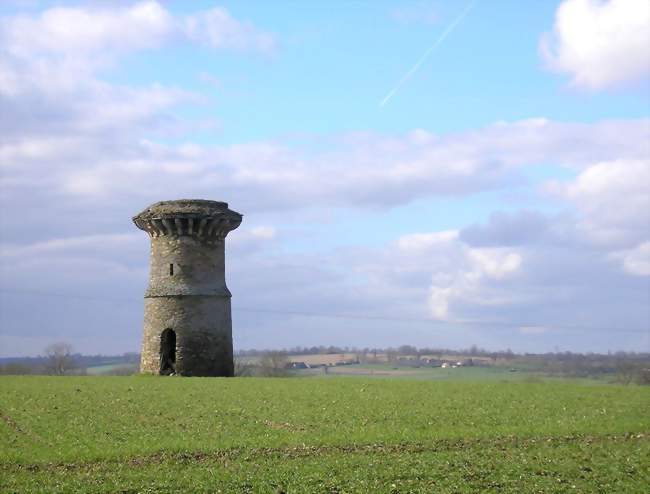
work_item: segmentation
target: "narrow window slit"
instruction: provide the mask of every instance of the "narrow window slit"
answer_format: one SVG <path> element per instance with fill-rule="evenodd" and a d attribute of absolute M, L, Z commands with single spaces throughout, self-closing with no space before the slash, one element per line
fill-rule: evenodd
<path fill-rule="evenodd" d="M 169 272 L 170 276 L 173 276 L 174 274 L 174 266 L 175 265 L 171 264 L 169 266 Z"/>

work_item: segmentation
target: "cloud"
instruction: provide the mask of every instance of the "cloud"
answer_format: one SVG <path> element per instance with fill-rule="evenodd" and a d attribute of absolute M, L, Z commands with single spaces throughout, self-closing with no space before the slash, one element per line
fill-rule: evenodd
<path fill-rule="evenodd" d="M 101 73 L 128 53 L 157 48 L 176 40 L 205 43 L 213 49 L 229 49 L 268 52 L 273 45 L 273 36 L 255 28 L 249 23 L 236 21 L 223 9 L 196 12 L 181 17 L 173 15 L 158 2 L 146 1 L 130 5 L 88 5 L 84 7 L 54 7 L 37 14 L 0 17 L 0 106 L 2 110 L 0 121 L 0 160 L 18 163 L 23 155 L 37 160 L 46 155 L 63 157 L 75 149 L 92 149 L 92 155 L 99 156 L 106 154 L 104 148 L 131 148 L 143 134 L 176 138 L 190 130 L 216 125 L 213 121 L 184 123 L 170 111 L 180 104 L 205 103 L 205 98 L 188 91 L 155 83 L 137 88 L 101 81 Z M 86 183 L 92 185 L 93 181 L 87 174 Z M 73 191 L 79 189 L 73 184 L 68 188 Z"/>
<path fill-rule="evenodd" d="M 543 57 L 551 69 L 570 74 L 574 85 L 596 90 L 647 80 L 650 75 L 650 58 L 647 53 L 650 42 L 650 4 L 645 0 L 611 0 L 607 1 L 587 0 L 565 0 L 557 9 L 553 32 L 542 37 L 540 47 Z"/>
<path fill-rule="evenodd" d="M 541 326 L 524 326 L 520 328 L 520 332 L 523 334 L 530 335 L 536 335 L 543 334 L 549 331 L 549 328 L 548 328 Z"/>
<path fill-rule="evenodd" d="M 213 8 L 213 9 L 188 16 L 183 21 L 182 31 L 188 39 L 202 43 L 213 48 L 230 48 L 238 50 L 253 51 L 269 54 L 275 49 L 276 41 L 273 35 L 259 30 L 250 23 L 237 21 L 223 8 Z"/>
<path fill-rule="evenodd" d="M 614 252 L 610 255 L 613 259 L 621 261 L 624 270 L 628 273 L 638 276 L 650 276 L 650 241 L 639 244 L 635 248 Z"/>
<path fill-rule="evenodd" d="M 166 145 L 155 142 L 169 137 L 181 142 L 188 131 L 213 123 L 183 121 L 174 115 L 175 106 L 204 103 L 202 96 L 177 88 L 158 85 L 136 88 L 106 83 L 99 78 L 100 68 L 130 50 L 152 49 L 178 36 L 218 48 L 269 50 L 272 37 L 218 9 L 173 16 L 161 4 L 151 1 L 128 6 L 49 9 L 38 15 L 6 17 L 0 22 L 0 80 L 0 104 L 4 112 L 0 122 L 0 161 L 3 196 L 0 205 L 15 204 L 37 191 L 42 201 L 56 201 L 66 221 L 78 217 L 80 204 L 108 205 L 123 216 L 162 196 L 226 196 L 246 211 L 274 211 L 317 207 L 321 205 L 364 208 L 387 208 L 428 197 L 471 194 L 523 183 L 522 166 L 549 163 L 580 169 L 598 160 L 639 159 L 648 155 L 644 144 L 650 137 L 648 121 L 606 121 L 593 124 L 562 123 L 539 119 L 495 123 L 485 128 L 440 136 L 421 129 L 399 136 L 359 133 L 314 138 L 308 145 L 272 140 L 223 146 L 190 144 Z M 91 228 L 70 234 L 93 234 Z M 92 225 L 82 214 L 81 223 Z"/>
<path fill-rule="evenodd" d="M 548 182 L 541 187 L 551 193 L 550 199 L 562 198 L 568 208 L 558 213 L 547 215 L 533 211 L 520 211 L 516 213 L 493 213 L 487 223 L 470 225 L 460 231 L 459 238 L 471 246 L 479 247 L 510 246 L 524 248 L 546 249 L 550 252 L 569 249 L 576 253 L 583 252 L 599 263 L 607 261 L 627 273 L 638 276 L 649 275 L 650 258 L 648 250 L 650 239 L 650 193 L 647 188 L 650 178 L 650 163 L 646 160 L 617 160 L 597 163 L 587 167 L 572 180 Z"/>
<path fill-rule="evenodd" d="M 53 7 L 35 15 L 19 15 L 0 17 L 0 102 L 4 115 L 0 122 L 0 133 L 20 136 L 40 130 L 47 134 L 80 130 L 74 126 L 90 126 L 90 130 L 102 127 L 124 125 L 137 121 L 145 128 L 153 125 L 153 130 L 159 129 L 175 118 L 161 113 L 178 103 L 197 102 L 199 98 L 186 91 L 154 84 L 144 88 L 131 88 L 102 82 L 98 75 L 128 53 L 159 48 L 165 44 L 177 40 L 203 43 L 213 49 L 228 49 L 269 53 L 274 45 L 273 35 L 257 29 L 249 23 L 236 20 L 224 9 L 201 11 L 184 16 L 174 16 L 156 1 L 145 1 L 126 6 Z"/>
<path fill-rule="evenodd" d="M 576 326 L 598 338 L 616 333 L 616 328 L 627 328 L 642 332 L 650 323 L 647 312 L 647 295 L 649 290 L 650 240 L 624 251 L 614 251 L 604 246 L 591 244 L 588 239 L 581 238 L 580 216 L 573 218 L 573 233 L 563 238 L 557 235 L 551 242 L 546 239 L 546 233 L 539 237 L 532 237 L 513 246 L 507 237 L 501 246 L 496 236 L 490 236 L 490 247 L 474 247 L 463 240 L 463 235 L 450 232 L 412 235 L 401 239 L 386 257 L 393 263 L 419 267 L 423 273 L 429 273 L 428 289 L 419 283 L 418 299 L 427 301 L 431 316 L 444 321 L 466 321 L 470 328 L 474 320 L 489 333 L 499 328 L 501 324 L 540 328 L 556 327 L 555 335 L 562 334 L 562 339 Z M 494 216 L 486 230 L 502 231 L 523 215 L 517 213 L 510 215 L 502 214 Z M 560 219 L 563 229 L 570 229 L 571 217 L 549 216 L 543 219 L 548 226 Z M 391 278 L 399 286 L 412 285 L 412 275 L 410 280 Z M 521 330 L 522 334 L 539 333 L 543 331 Z M 620 338 L 634 338 L 623 331 Z"/>
<path fill-rule="evenodd" d="M 180 36 L 187 39 L 185 31 L 188 18 L 208 15 L 209 11 L 197 12 L 184 17 L 174 17 L 159 3 L 150 1 L 129 5 L 102 4 L 76 8 L 57 7 L 32 15 L 7 16 L 0 18 L 0 166 L 0 185 L 7 200 L 18 200 L 22 188 L 31 188 L 43 201 L 95 195 L 98 201 L 106 200 L 115 189 L 101 182 L 104 174 L 114 177 L 107 181 L 121 189 L 116 174 L 124 173 L 124 180 L 134 179 L 132 193 L 161 171 L 165 178 L 197 174 L 196 147 L 182 143 L 164 157 L 145 137 L 178 138 L 189 131 L 213 125 L 212 121 L 183 121 L 171 113 L 178 105 L 204 103 L 203 97 L 182 89 L 154 84 L 137 88 L 104 82 L 100 71 L 130 51 L 156 48 Z M 221 10 L 221 18 L 230 20 L 219 48 L 256 50 L 256 40 L 247 48 L 242 45 L 247 36 L 256 36 L 251 25 L 243 23 L 239 32 L 237 22 Z M 211 35 L 216 36 L 219 25 L 210 25 Z M 205 28 L 197 26 L 192 36 L 199 36 Z M 70 234 L 90 234 L 94 231 L 76 232 L 62 228 Z"/>
<path fill-rule="evenodd" d="M 650 162 L 647 158 L 643 160 L 622 160 L 600 162 L 588 167 L 577 176 L 575 180 L 564 184 L 553 183 L 548 186 L 549 190 L 573 202 L 580 210 L 582 214 L 579 227 L 592 241 L 613 246 L 624 246 L 644 240 L 648 235 L 648 226 L 650 222 L 650 193 L 647 186 L 650 182 Z"/>
<path fill-rule="evenodd" d="M 336 335 L 348 344 L 407 342 L 456 341 L 455 345 L 466 345 L 470 341 L 492 347 L 505 346 L 532 351 L 553 349 L 558 343 L 584 349 L 637 348 L 640 336 L 649 323 L 647 312 L 648 279 L 641 276 L 647 268 L 647 243 L 637 250 L 634 246 L 623 252 L 608 245 L 593 242 L 580 226 L 583 221 L 582 210 L 548 215 L 527 211 L 494 214 L 487 224 L 469 226 L 459 232 L 454 230 L 406 234 L 381 247 L 348 247 L 320 253 L 294 255 L 281 250 L 257 251 L 244 262 L 233 260 L 232 282 L 241 303 L 248 307 L 262 307 L 321 313 L 369 314 L 379 317 L 437 321 L 422 325 L 394 323 L 385 328 L 379 323 L 356 323 L 353 333 Z M 290 343 L 291 328 L 295 328 L 302 341 L 327 341 L 328 330 L 317 338 L 298 328 L 301 324 L 316 331 L 339 325 L 339 321 L 313 320 L 288 315 L 278 316 L 267 326 L 254 317 L 239 315 L 250 341 L 272 341 L 264 336 L 268 330 L 279 341 Z M 513 239 L 509 231 L 527 220 L 543 227 L 539 235 L 525 235 Z M 364 327 L 374 327 L 372 338 L 363 331 Z M 468 231 L 481 233 L 473 237 L 463 234 Z M 536 334 L 534 347 L 529 338 Z M 567 187 L 578 180 L 569 179 Z"/>
<path fill-rule="evenodd" d="M 380 346 L 402 344 L 464 346 L 474 343 L 490 348 L 510 348 L 532 351 L 551 349 L 561 340 L 563 347 L 597 350 L 639 347 L 639 336 L 618 329 L 642 331 L 647 322 L 648 262 L 649 239 L 637 249 L 633 244 L 623 250 L 592 242 L 580 227 L 583 210 L 577 208 L 574 214 L 545 215 L 526 211 L 494 214 L 487 223 L 456 230 L 425 232 L 403 235 L 382 246 L 327 249 L 309 253 L 291 250 L 284 212 L 266 216 L 267 224 L 255 221 L 256 214 L 247 215 L 248 224 L 230 233 L 227 242 L 227 280 L 234 297 L 235 336 L 238 348 L 325 344 Z M 132 232 L 128 219 L 120 233 L 54 237 L 44 241 L 5 244 L 0 250 L 2 289 L 0 320 L 3 329 L 2 340 L 37 350 L 52 339 L 69 339 L 82 351 L 120 352 L 138 348 L 142 313 L 141 298 L 147 278 L 148 237 L 140 232 Z M 509 231 L 528 220 L 543 227 L 540 235 L 524 235 L 513 239 Z M 371 320 L 304 316 L 309 313 L 375 317 Z M 20 294 L 21 290 L 66 295 L 59 297 Z M 93 209 L 94 215 L 115 215 L 115 210 Z M 569 188 L 580 179 L 567 180 Z M 106 228 L 100 221 L 94 229 Z M 37 302 L 38 312 L 29 308 Z"/>
<path fill-rule="evenodd" d="M 148 0 L 125 6 L 54 7 L 46 10 L 36 16 L 20 15 L 0 19 L 0 39 L 3 53 L 17 60 L 28 60 L 36 58 L 38 62 L 46 62 L 50 56 L 61 62 L 83 63 L 89 69 L 95 69 L 99 63 L 110 61 L 119 54 L 158 47 L 167 42 L 178 39 L 203 43 L 212 48 L 270 52 L 276 43 L 273 35 L 258 29 L 250 23 L 235 20 L 224 7 L 201 11 L 184 16 L 175 16 L 164 8 L 159 2 Z"/>
<path fill-rule="evenodd" d="M 107 53 L 129 52 L 158 46 L 174 30 L 174 18 L 156 1 L 139 2 L 131 7 L 112 9 L 56 7 L 46 10 L 36 17 L 22 15 L 1 19 L 0 24 L 0 34 L 3 45 L 3 51 L 18 59 L 28 59 L 34 57 L 58 56 L 64 59 L 83 59 L 88 62 Z"/>
<path fill-rule="evenodd" d="M 552 222 L 543 214 L 533 211 L 521 211 L 514 215 L 501 212 L 496 212 L 491 215 L 489 221 L 486 225 L 471 225 L 463 229 L 459 233 L 460 238 L 469 245 L 482 247 L 499 246 L 519 246 L 537 242 L 548 236 Z"/>
<path fill-rule="evenodd" d="M 471 247 L 459 240 L 458 231 L 446 231 L 427 234 L 418 234 L 406 236 L 398 239 L 396 256 L 400 259 L 410 256 L 415 257 L 418 262 L 424 262 L 432 276 L 429 288 L 429 306 L 431 315 L 437 319 L 447 320 L 456 318 L 451 309 L 452 304 L 465 303 L 484 305 L 507 305 L 513 297 L 507 291 L 498 289 L 499 281 L 511 279 L 516 276 L 521 267 L 522 257 L 516 249 L 503 247 L 481 248 Z"/>
<path fill-rule="evenodd" d="M 37 256 L 50 256 L 63 253 L 67 255 L 71 254 L 90 253 L 94 255 L 101 254 L 106 254 L 115 249 L 123 250 L 136 242 L 140 235 L 137 233 L 131 233 L 127 234 L 101 234 L 78 237 L 52 238 L 42 242 L 37 242 L 29 245 L 19 244 L 0 244 L 0 256 L 18 259 L 22 257 Z"/>
<path fill-rule="evenodd" d="M 422 198 L 440 196 L 459 196 L 526 183 L 521 168 L 542 163 L 552 163 L 581 170 L 596 161 L 623 157 L 631 163 L 644 157 L 649 128 L 646 121 L 606 121 L 593 124 L 572 124 L 543 121 L 502 122 L 480 129 L 440 136 L 420 129 L 403 135 L 351 134 L 319 138 L 316 146 L 266 141 L 223 146 L 207 145 L 165 145 L 134 137 L 144 132 L 147 122 L 164 121 L 165 102 L 173 103 L 162 97 L 140 112 L 122 112 L 99 123 L 92 121 L 93 97 L 82 103 L 88 111 L 67 116 L 69 130 L 60 136 L 48 135 L 35 124 L 19 136 L 0 138 L 0 164 L 6 171 L 3 175 L 6 200 L 16 201 L 35 186 L 33 177 L 42 175 L 41 170 L 46 166 L 49 174 L 42 178 L 43 196 L 74 202 L 91 201 L 95 204 L 113 204 L 114 197 L 128 200 L 136 209 L 162 196 L 226 196 L 245 211 L 273 211 L 316 207 L 321 205 L 364 208 L 388 208 Z"/>

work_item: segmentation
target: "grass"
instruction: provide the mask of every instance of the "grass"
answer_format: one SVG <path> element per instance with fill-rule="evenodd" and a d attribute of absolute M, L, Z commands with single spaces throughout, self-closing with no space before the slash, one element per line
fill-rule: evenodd
<path fill-rule="evenodd" d="M 649 463 L 650 451 L 650 389 L 635 386 L 583 385 L 575 383 L 432 380 L 392 380 L 354 377 L 317 379 L 235 379 L 132 377 L 63 377 L 0 377 L 0 492 L 315 492 L 643 492 L 650 483 Z"/>

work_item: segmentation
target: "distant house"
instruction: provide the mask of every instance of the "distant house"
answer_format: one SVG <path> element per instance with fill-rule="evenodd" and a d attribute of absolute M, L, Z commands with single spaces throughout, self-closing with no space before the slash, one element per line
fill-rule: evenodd
<path fill-rule="evenodd" d="M 289 364 L 289 368 L 292 369 L 307 369 L 311 368 L 311 366 L 304 362 L 300 361 L 301 362 L 292 362 Z"/>

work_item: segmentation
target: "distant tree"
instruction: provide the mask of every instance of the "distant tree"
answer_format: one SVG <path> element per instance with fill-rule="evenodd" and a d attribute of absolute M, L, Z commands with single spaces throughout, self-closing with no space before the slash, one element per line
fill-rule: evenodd
<path fill-rule="evenodd" d="M 409 345 L 402 345 L 397 349 L 397 353 L 402 356 L 417 356 L 418 354 L 418 350 L 416 347 Z"/>
<path fill-rule="evenodd" d="M 617 374 L 617 381 L 626 384 L 635 382 L 635 383 L 643 385 L 650 385 L 650 366 L 647 361 L 635 361 L 630 358 L 622 358 L 619 356 L 616 368 Z"/>
<path fill-rule="evenodd" d="M 258 374 L 264 377 L 285 377 L 289 375 L 288 365 L 289 361 L 286 352 L 278 351 L 267 351 L 261 358 L 258 367 Z"/>
<path fill-rule="evenodd" d="M 395 365 L 397 362 L 398 357 L 398 353 L 396 349 L 392 348 L 388 348 L 387 350 L 386 348 L 386 357 L 389 364 Z"/>
<path fill-rule="evenodd" d="M 650 367 L 646 368 L 639 368 L 637 372 L 636 380 L 637 384 L 648 386 L 650 386 Z"/>
<path fill-rule="evenodd" d="M 234 377 L 251 377 L 254 373 L 254 366 L 247 360 L 240 357 L 234 357 Z"/>
<path fill-rule="evenodd" d="M 59 375 L 64 375 L 75 367 L 74 360 L 72 356 L 72 347 L 69 343 L 62 342 L 52 343 L 45 348 L 46 368 L 48 374 Z"/>

